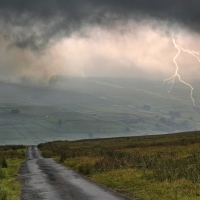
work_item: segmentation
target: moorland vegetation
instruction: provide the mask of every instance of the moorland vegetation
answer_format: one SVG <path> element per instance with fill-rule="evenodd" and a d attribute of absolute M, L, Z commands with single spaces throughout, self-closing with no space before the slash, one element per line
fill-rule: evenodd
<path fill-rule="evenodd" d="M 0 146 L 0 200 L 19 200 L 20 198 L 21 187 L 20 183 L 16 180 L 18 176 L 18 170 L 20 166 L 20 164 L 24 161 L 26 157 L 25 152 L 26 154 L 26 147 L 22 145 L 14 146 L 16 145 L 9 145 L 5 146 Z"/>
<path fill-rule="evenodd" d="M 63 164 L 75 170 L 91 179 L 131 198 L 135 198 L 139 200 L 155 199 L 156 200 L 172 199 L 177 200 L 181 199 L 186 200 L 200 199 L 200 132 L 196 132 L 180 133 L 155 136 L 130 137 L 106 139 L 99 139 L 75 141 L 59 141 L 40 144 L 39 147 L 44 157 L 51 157 Z"/>

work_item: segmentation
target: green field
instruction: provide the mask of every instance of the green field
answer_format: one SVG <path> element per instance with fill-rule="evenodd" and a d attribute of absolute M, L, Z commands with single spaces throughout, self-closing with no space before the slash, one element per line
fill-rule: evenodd
<path fill-rule="evenodd" d="M 3 200 L 19 200 L 20 198 L 21 188 L 21 184 L 16 180 L 18 177 L 18 171 L 21 164 L 21 163 L 25 161 L 26 157 L 25 155 L 26 151 L 26 147 L 21 145 L 19 146 L 0 146 L 0 199 Z"/>
<path fill-rule="evenodd" d="M 200 152 L 200 131 L 194 132 L 172 134 L 149 136 L 144 136 L 117 138 L 71 141 L 63 141 L 51 142 L 38 145 L 44 157 L 53 158 L 57 161 L 69 167 L 86 176 L 90 179 L 126 196 L 132 199 L 143 200 L 198 200 L 200 197 L 200 180 L 199 176 L 200 172 L 200 160 L 199 156 Z"/>
<path fill-rule="evenodd" d="M 114 137 L 144 135 L 151 135 L 198 130 L 200 129 L 200 114 L 198 109 L 194 109 L 192 102 L 189 96 L 189 92 L 188 88 L 180 84 L 176 83 L 173 89 L 170 97 L 167 92 L 170 86 L 162 85 L 162 81 L 152 81 L 136 79 L 129 79 L 89 78 L 85 79 L 77 78 L 69 79 L 65 78 L 55 86 L 39 88 L 28 87 L 10 84 L 0 83 L 0 145 L 13 144 L 36 144 L 47 141 L 60 140 L 71 140 Z M 195 83 L 194 97 L 197 106 L 200 105 L 200 93 L 198 90 L 198 83 Z M 179 116 L 174 116 L 169 113 L 174 112 L 179 113 Z M 20 110 L 18 114 L 11 112 L 16 109 Z M 150 106 L 150 109 L 146 109 L 145 106 Z"/>

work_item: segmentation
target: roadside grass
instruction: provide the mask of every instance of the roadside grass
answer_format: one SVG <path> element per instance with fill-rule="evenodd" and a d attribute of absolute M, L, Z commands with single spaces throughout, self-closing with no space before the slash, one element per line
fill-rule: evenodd
<path fill-rule="evenodd" d="M 25 155 L 26 149 L 26 147 L 21 145 L 15 146 L 10 146 L 0 146 L 0 200 L 20 200 L 21 184 L 17 181 L 16 180 L 18 176 L 18 170 L 22 162 L 24 162 L 26 157 Z"/>
<path fill-rule="evenodd" d="M 165 200 L 169 199 L 174 200 L 195 200 L 200 199 L 200 132 L 187 132 L 189 133 L 167 134 L 169 135 L 132 137 L 106 139 L 102 139 L 75 141 L 62 141 L 40 144 L 39 147 L 44 157 L 52 157 L 57 161 L 71 168 L 88 177 L 94 181 L 106 186 L 117 192 L 121 193 L 131 198 L 135 198 L 139 200 Z"/>

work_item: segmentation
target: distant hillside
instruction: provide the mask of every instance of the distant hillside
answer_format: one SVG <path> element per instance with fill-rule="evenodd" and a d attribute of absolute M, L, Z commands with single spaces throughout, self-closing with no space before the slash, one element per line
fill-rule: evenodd
<path fill-rule="evenodd" d="M 101 138 L 144 135 L 153 135 L 180 132 L 187 131 L 200 130 L 200 116 L 196 109 L 194 109 L 188 94 L 188 90 L 181 85 L 177 84 L 172 92 L 171 96 L 167 95 L 168 87 L 161 84 L 163 82 L 140 79 L 104 78 L 76 78 L 56 77 L 49 81 L 49 85 L 44 87 L 34 87 L 0 82 L 0 144 L 36 144 L 47 141 L 60 140 L 73 140 L 95 138 Z M 197 105 L 200 104 L 200 93 L 194 93 L 194 97 Z"/>

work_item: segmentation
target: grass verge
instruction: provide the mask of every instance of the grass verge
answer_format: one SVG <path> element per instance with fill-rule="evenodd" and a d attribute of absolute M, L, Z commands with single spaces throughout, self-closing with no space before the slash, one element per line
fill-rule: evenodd
<path fill-rule="evenodd" d="M 169 200 L 195 200 L 200 199 L 200 132 L 190 132 L 186 133 L 155 136 L 132 137 L 94 140 L 86 140 L 70 142 L 69 141 L 61 142 L 52 142 L 39 145 L 39 147 L 44 157 L 51 157 L 69 167 L 88 177 L 94 181 L 104 185 L 115 191 L 123 194 L 132 199 L 145 200 Z"/>
<path fill-rule="evenodd" d="M 0 146 L 0 200 L 18 200 L 20 199 L 21 185 L 16 179 L 18 176 L 18 170 L 22 162 L 24 162 L 26 157 L 25 158 L 26 147 L 21 145 L 17 146 Z"/>

